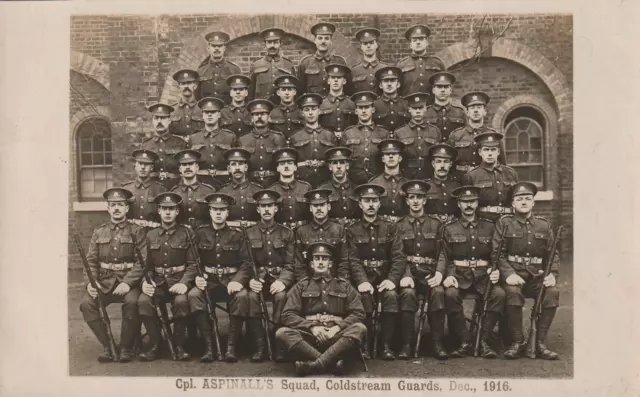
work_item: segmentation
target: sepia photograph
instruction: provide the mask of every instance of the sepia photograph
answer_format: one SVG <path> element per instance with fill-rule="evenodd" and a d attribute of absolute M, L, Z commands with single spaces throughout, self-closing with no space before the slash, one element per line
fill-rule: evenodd
<path fill-rule="evenodd" d="M 334 377 L 334 390 L 356 390 L 342 378 L 405 378 L 401 391 L 445 391 L 430 378 L 574 379 L 574 20 L 572 14 L 508 13 L 154 14 L 75 14 L 70 17 L 68 168 L 68 283 L 55 288 L 66 289 L 68 317 L 68 375 L 75 377 L 241 377 L 245 378 Z M 488 391 L 499 391 L 503 384 L 495 381 Z"/>

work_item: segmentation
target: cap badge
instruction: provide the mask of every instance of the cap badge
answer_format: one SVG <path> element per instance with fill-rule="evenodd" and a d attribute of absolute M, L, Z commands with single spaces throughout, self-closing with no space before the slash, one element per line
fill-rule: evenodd
<path fill-rule="evenodd" d="M 472 98 L 472 100 L 477 100 L 478 99 L 477 95 L 473 95 Z"/>
<path fill-rule="evenodd" d="M 339 156 L 342 155 L 341 151 L 336 151 L 336 153 L 335 154 Z"/>
<path fill-rule="evenodd" d="M 339 71 L 338 67 L 334 67 L 334 72 L 338 73 L 337 72 Z"/>
<path fill-rule="evenodd" d="M 285 78 L 284 82 L 287 83 L 289 83 L 289 79 L 287 78 Z"/>
<path fill-rule="evenodd" d="M 373 188 L 369 188 L 368 191 L 368 193 L 374 193 L 374 192 Z"/>
<path fill-rule="evenodd" d="M 366 96 L 363 95 L 361 98 L 362 101 L 366 100 Z"/>
<path fill-rule="evenodd" d="M 492 136 L 490 136 L 486 139 L 489 141 L 493 141 L 494 140 Z"/>
<path fill-rule="evenodd" d="M 145 152 L 144 151 L 141 155 L 141 157 L 146 158 L 148 157 L 147 153 Z"/>
<path fill-rule="evenodd" d="M 235 151 L 234 156 L 240 156 L 240 152 L 236 152 Z"/>
<path fill-rule="evenodd" d="M 120 198 L 124 196 L 121 196 L 120 192 L 116 191 L 112 194 L 112 198 Z"/>
<path fill-rule="evenodd" d="M 170 196 L 166 196 L 165 199 L 166 202 L 171 202 L 171 197 Z"/>
<path fill-rule="evenodd" d="M 315 197 L 316 199 L 320 199 L 320 194 L 318 193 L 316 193 Z"/>
<path fill-rule="evenodd" d="M 218 36 L 216 36 L 218 35 L 214 36 L 214 40 L 218 40 Z"/>
<path fill-rule="evenodd" d="M 521 186 L 519 190 L 521 191 L 525 191 L 525 187 L 523 186 Z"/>
<path fill-rule="evenodd" d="M 365 32 L 364 35 L 365 37 L 369 37 L 370 34 L 367 32 Z"/>
<path fill-rule="evenodd" d="M 324 246 L 320 246 L 319 249 L 320 252 L 324 252 L 325 248 Z"/>
<path fill-rule="evenodd" d="M 236 83 L 241 83 L 241 79 L 237 78 L 239 79 L 236 79 Z"/>
<path fill-rule="evenodd" d="M 445 153 L 446 151 L 446 149 L 445 148 L 441 148 L 440 151 L 441 153 Z"/>
<path fill-rule="evenodd" d="M 274 36 L 275 33 L 272 31 L 270 33 L 269 31 L 269 36 Z"/>
<path fill-rule="evenodd" d="M 419 97 L 416 96 L 414 100 L 415 102 L 419 102 Z"/>
<path fill-rule="evenodd" d="M 189 77 L 189 73 L 187 72 L 185 72 L 184 75 L 185 78 L 188 78 Z"/>
<path fill-rule="evenodd" d="M 268 199 L 269 197 L 269 196 L 266 192 L 263 196 L 264 199 Z"/>
<path fill-rule="evenodd" d="M 419 189 L 419 185 L 417 183 L 414 188 L 417 189 Z"/>
<path fill-rule="evenodd" d="M 391 71 L 390 69 L 388 72 L 388 75 L 392 75 L 393 73 L 392 69 Z"/>
<path fill-rule="evenodd" d="M 219 202 L 223 201 L 222 200 L 221 197 L 217 197 L 216 201 Z"/>
<path fill-rule="evenodd" d="M 472 191 L 468 190 L 464 193 L 467 195 L 471 195 L 471 192 Z"/>
<path fill-rule="evenodd" d="M 420 34 L 421 33 L 421 29 L 419 28 L 417 28 L 416 31 L 416 33 Z"/>

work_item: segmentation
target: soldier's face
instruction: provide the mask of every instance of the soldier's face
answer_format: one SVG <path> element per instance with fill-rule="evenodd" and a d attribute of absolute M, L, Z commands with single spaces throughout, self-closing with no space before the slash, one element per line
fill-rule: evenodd
<path fill-rule="evenodd" d="M 321 52 L 326 52 L 331 45 L 332 41 L 332 36 L 330 35 L 321 34 L 315 36 L 315 40 L 314 40 L 317 50 Z"/>
<path fill-rule="evenodd" d="M 183 82 L 179 83 L 179 87 L 181 92 L 182 92 L 183 97 L 187 98 L 191 98 L 194 94 L 195 90 L 197 89 L 198 83 L 194 81 L 192 82 Z"/>
<path fill-rule="evenodd" d="M 320 112 L 319 106 L 304 106 L 302 110 L 306 123 L 310 124 L 314 124 L 319 120 L 319 116 Z"/>
<path fill-rule="evenodd" d="M 257 207 L 257 211 L 263 221 L 269 221 L 273 219 L 278 209 L 276 204 L 259 204 Z"/>
<path fill-rule="evenodd" d="M 496 163 L 497 159 L 498 155 L 499 157 L 500 149 L 497 147 L 492 147 L 482 146 L 482 147 L 478 149 L 479 154 L 483 162 L 487 164 L 492 164 Z"/>
<path fill-rule="evenodd" d="M 265 44 L 267 52 L 270 55 L 275 55 L 279 53 L 279 50 L 281 46 L 281 40 L 279 39 L 275 39 L 273 40 L 265 40 Z"/>
<path fill-rule="evenodd" d="M 396 93 L 400 87 L 400 83 L 397 78 L 392 78 L 394 79 L 383 79 L 380 83 L 379 85 L 383 92 L 388 95 L 392 95 Z"/>
<path fill-rule="evenodd" d="M 412 107 L 414 106 L 409 107 L 409 112 L 414 122 L 418 124 L 421 124 L 424 118 L 424 117 L 426 110 L 426 104 L 425 106 L 417 107 Z"/>
<path fill-rule="evenodd" d="M 416 53 L 420 54 L 426 51 L 428 47 L 428 39 L 425 37 L 412 37 L 410 40 L 410 47 L 413 52 Z"/>
<path fill-rule="evenodd" d="M 386 153 L 382 155 L 382 161 L 385 166 L 389 168 L 397 168 L 402 160 L 402 156 L 398 153 Z"/>
<path fill-rule="evenodd" d="M 208 125 L 212 126 L 217 124 L 218 123 L 221 116 L 221 112 L 219 111 L 203 111 L 202 113 L 205 124 Z"/>
<path fill-rule="evenodd" d="M 313 255 L 311 259 L 311 267 L 315 276 L 329 275 L 332 264 L 332 260 L 331 257 L 323 255 Z"/>
<path fill-rule="evenodd" d="M 180 163 L 179 167 L 179 171 L 182 177 L 188 179 L 194 178 L 195 177 L 198 170 L 199 170 L 199 166 L 197 162 L 190 162 L 186 163 Z"/>
<path fill-rule="evenodd" d="M 245 100 L 248 95 L 248 89 L 243 87 L 244 88 L 231 88 L 230 91 L 230 95 L 232 99 L 235 103 L 244 103 Z"/>
<path fill-rule="evenodd" d="M 229 209 L 227 208 L 223 208 L 209 207 L 209 214 L 211 218 L 213 223 L 217 225 L 221 225 L 225 223 L 229 214 Z"/>
<path fill-rule="evenodd" d="M 470 216 L 474 214 L 478 206 L 478 201 L 479 200 L 475 199 L 473 200 L 459 200 L 458 199 L 457 204 L 459 208 L 464 215 Z"/>
<path fill-rule="evenodd" d="M 220 59 L 224 56 L 226 48 L 227 47 L 223 44 L 215 44 L 209 43 L 208 46 L 208 51 L 212 59 Z"/>
<path fill-rule="evenodd" d="M 408 206 L 412 212 L 420 212 L 424 207 L 427 201 L 427 199 L 425 195 L 423 195 L 411 193 L 406 196 L 406 202 Z"/>
<path fill-rule="evenodd" d="M 332 174 L 336 179 L 341 180 L 346 176 L 348 170 L 349 170 L 350 166 L 349 162 L 345 160 L 338 160 L 329 162 L 329 168 Z"/>
<path fill-rule="evenodd" d="M 486 110 L 484 105 L 480 104 L 475 104 L 470 106 L 466 109 L 466 113 L 469 119 L 475 122 L 479 122 L 483 120 L 486 115 Z"/>
<path fill-rule="evenodd" d="M 109 214 L 112 221 L 117 223 L 125 219 L 127 213 L 129 209 L 129 205 L 124 201 L 109 201 L 107 206 L 107 210 Z"/>
<path fill-rule="evenodd" d="M 376 215 L 381 205 L 381 202 L 379 198 L 360 198 L 358 202 L 360 207 L 365 214 L 369 216 L 373 216 Z"/>
<path fill-rule="evenodd" d="M 172 224 L 175 222 L 180 210 L 179 211 L 179 207 L 175 206 L 170 207 L 166 206 L 161 206 L 158 208 L 158 212 L 163 223 L 168 224 Z"/>
<path fill-rule="evenodd" d="M 284 161 L 279 161 L 277 164 L 277 172 L 282 176 L 287 178 L 292 177 L 297 169 L 297 164 L 292 160 L 288 160 Z"/>
<path fill-rule="evenodd" d="M 153 163 L 140 162 L 136 161 L 134 165 L 134 168 L 137 176 L 141 179 L 146 179 L 149 175 L 151 171 L 153 168 Z"/>
<path fill-rule="evenodd" d="M 315 204 L 311 204 L 310 206 L 310 210 L 315 220 L 320 221 L 322 221 L 327 218 L 328 214 L 330 210 L 331 206 L 328 202 L 323 202 L 325 203 Z"/>
<path fill-rule="evenodd" d="M 251 114 L 252 121 L 254 126 L 260 128 L 264 128 L 267 126 L 269 114 L 268 112 L 255 112 Z"/>
<path fill-rule="evenodd" d="M 289 87 L 281 87 L 283 88 L 279 88 L 278 87 L 277 94 L 281 100 L 282 103 L 288 104 L 292 103 L 293 99 L 294 99 L 297 92 L 295 88 Z"/>
<path fill-rule="evenodd" d="M 368 57 L 372 57 L 375 55 L 378 48 L 378 44 L 377 40 L 371 40 L 373 41 L 365 42 L 361 42 L 361 49 L 364 55 Z"/>
<path fill-rule="evenodd" d="M 329 86 L 332 91 L 337 92 L 341 91 L 346 83 L 346 78 L 338 76 L 328 76 L 328 80 Z"/>
<path fill-rule="evenodd" d="M 452 92 L 452 88 L 451 85 L 434 85 L 432 91 L 437 100 L 443 102 L 441 101 L 446 101 L 450 96 Z"/>
<path fill-rule="evenodd" d="M 248 166 L 247 162 L 234 160 L 229 162 L 227 169 L 232 176 L 234 180 L 239 181 L 243 180 L 248 170 Z"/>
<path fill-rule="evenodd" d="M 434 172 L 438 178 L 442 179 L 446 179 L 450 170 L 452 166 L 452 162 L 450 158 L 445 158 L 435 157 L 431 162 Z"/>
<path fill-rule="evenodd" d="M 518 195 L 513 198 L 512 205 L 513 208 L 516 213 L 526 215 L 530 213 L 535 205 L 535 200 L 533 195 Z"/>
<path fill-rule="evenodd" d="M 161 133 L 163 133 L 167 131 L 170 123 L 170 118 L 169 116 L 157 115 L 153 115 L 152 118 L 152 123 L 156 132 Z"/>
<path fill-rule="evenodd" d="M 373 105 L 359 105 L 357 106 L 356 107 L 356 115 L 357 115 L 360 122 L 365 123 L 369 122 L 372 118 L 372 117 L 375 112 Z"/>

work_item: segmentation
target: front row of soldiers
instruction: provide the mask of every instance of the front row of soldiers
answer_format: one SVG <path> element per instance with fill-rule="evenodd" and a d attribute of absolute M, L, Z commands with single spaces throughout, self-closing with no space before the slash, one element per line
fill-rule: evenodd
<path fill-rule="evenodd" d="M 557 287 L 558 261 L 550 222 L 533 214 L 536 186 L 527 182 L 514 183 L 509 192 L 514 214 L 501 216 L 496 223 L 477 216 L 480 188 L 464 185 L 453 191 L 461 217 L 442 223 L 438 217 L 425 214 L 430 184 L 412 179 L 401 186 L 409 213 L 395 224 L 378 216 L 386 188 L 369 183 L 356 187 L 352 196 L 363 215 L 348 227 L 329 218 L 331 190 L 319 189 L 306 192 L 313 220 L 293 231 L 275 221 L 282 195 L 269 188 L 252 193 L 259 218 L 253 225 L 229 226 L 228 221 L 235 198 L 222 192 L 207 194 L 202 201 L 208 208 L 210 221 L 195 228 L 178 223 L 183 197 L 173 192 L 160 193 L 153 200 L 161 219 L 157 227 L 142 227 L 126 219 L 133 193 L 121 187 L 105 190 L 110 221 L 95 230 L 89 246 L 86 267 L 97 283 L 89 283 L 80 311 L 104 348 L 99 361 L 131 361 L 141 322 L 150 337 L 150 348 L 138 357 L 142 360 L 156 360 L 163 333 L 175 345 L 173 356 L 177 361 L 191 358 L 184 347 L 188 315 L 194 316 L 207 347 L 201 361 L 214 361 L 215 348 L 211 318 L 207 312 L 207 302 L 226 303 L 230 318 L 226 362 L 237 361 L 237 343 L 244 322 L 253 347 L 250 361 L 261 361 L 271 336 L 269 323 L 279 327 L 275 333 L 276 361 L 282 361 L 287 353 L 294 361 L 298 375 L 341 370 L 346 353 L 359 349 L 365 357 L 377 335 L 372 328 L 373 322 L 379 324 L 383 359 L 395 359 L 392 343 L 398 320 L 402 328 L 400 358 L 409 358 L 413 352 L 415 320 L 421 294 L 427 301 L 435 358 L 462 357 L 471 353 L 471 339 L 462 310 L 462 300 L 466 294 L 483 294 L 490 287 L 483 316 L 480 355 L 489 359 L 497 356 L 486 340 L 501 316 L 506 316 L 512 342 L 503 357 L 513 359 L 523 356 L 525 345 L 522 327 L 522 308 L 525 297 L 535 297 L 544 285 L 534 355 L 546 359 L 558 359 L 558 355 L 543 345 L 560 299 Z M 123 318 L 119 356 L 110 346 L 108 327 L 101 319 L 99 305 L 122 301 Z M 173 335 L 161 329 L 155 309 L 164 306 L 170 301 L 174 322 Z M 458 347 L 448 354 L 443 345 L 445 316 Z M 264 299 L 273 301 L 273 320 L 263 310 Z M 542 268 L 549 262 L 552 271 L 545 275 Z"/>

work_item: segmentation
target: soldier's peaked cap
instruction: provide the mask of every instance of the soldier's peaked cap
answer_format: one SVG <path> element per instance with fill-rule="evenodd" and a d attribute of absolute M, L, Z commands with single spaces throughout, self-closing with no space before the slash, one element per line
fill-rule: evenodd
<path fill-rule="evenodd" d="M 330 244 L 322 242 L 315 242 L 308 246 L 306 253 L 307 253 L 306 257 L 311 259 L 314 255 L 319 256 L 325 256 L 333 258 L 337 256 L 337 251 L 336 247 Z"/>
<path fill-rule="evenodd" d="M 153 163 L 159 159 L 159 158 L 158 154 L 153 151 L 146 149 L 137 149 L 132 152 L 132 158 L 136 161 L 142 163 Z"/>
<path fill-rule="evenodd" d="M 180 195 L 176 193 L 172 192 L 164 192 L 157 195 L 153 200 L 156 205 L 163 207 L 174 207 L 179 205 L 182 203 L 182 199 Z"/>
<path fill-rule="evenodd" d="M 219 111 L 225 106 L 224 101 L 216 97 L 206 97 L 198 101 L 198 107 L 204 111 Z"/>
<path fill-rule="evenodd" d="M 178 152 L 173 157 L 181 164 L 197 162 L 201 160 L 201 154 L 199 151 L 191 149 L 185 149 Z"/>
<path fill-rule="evenodd" d="M 386 193 L 386 189 L 382 186 L 374 184 L 363 184 L 356 187 L 353 195 L 357 198 L 378 198 L 382 196 Z"/>
<path fill-rule="evenodd" d="M 274 85 L 277 87 L 289 87 L 296 88 L 299 82 L 298 78 L 296 76 L 290 75 L 282 75 L 277 77 L 274 81 Z"/>
<path fill-rule="evenodd" d="M 422 107 L 427 105 L 431 96 L 429 93 L 423 92 L 418 92 L 407 95 L 403 98 L 407 101 L 407 104 L 411 107 Z"/>
<path fill-rule="evenodd" d="M 523 182 L 518 182 L 511 186 L 509 192 L 511 198 L 522 195 L 531 195 L 536 196 L 538 189 L 533 183 L 525 181 L 521 181 Z"/>
<path fill-rule="evenodd" d="M 443 143 L 434 145 L 428 149 L 428 156 L 432 158 L 436 157 L 447 158 L 454 160 L 457 156 L 457 149 L 450 145 Z"/>
<path fill-rule="evenodd" d="M 380 152 L 384 154 L 387 153 L 402 153 L 405 147 L 404 143 L 402 141 L 395 139 L 386 139 L 381 141 L 378 145 Z"/>
<path fill-rule="evenodd" d="M 226 81 L 228 85 L 232 88 L 248 88 L 250 85 L 251 81 L 249 77 L 245 75 L 239 74 L 235 74 L 230 76 L 229 76 Z"/>
<path fill-rule="evenodd" d="M 456 79 L 456 77 L 452 74 L 451 73 L 442 71 L 443 72 L 437 72 L 432 75 L 429 79 L 430 84 L 433 85 L 451 85 L 455 83 Z"/>
<path fill-rule="evenodd" d="M 487 105 L 490 101 L 489 95 L 483 92 L 479 91 L 474 91 L 466 94 L 461 98 L 461 104 L 465 107 L 467 107 L 478 104 Z"/>
<path fill-rule="evenodd" d="M 502 139 L 503 139 L 504 135 L 498 132 L 494 131 L 484 132 L 479 134 L 474 137 L 474 140 L 478 146 L 487 146 L 492 147 L 499 146 Z"/>
<path fill-rule="evenodd" d="M 133 193 L 127 189 L 119 187 L 114 187 L 107 189 L 103 192 L 103 196 L 107 201 L 111 202 L 115 202 L 128 201 L 133 195 Z"/>
<path fill-rule="evenodd" d="M 171 106 L 166 104 L 160 103 L 155 103 L 147 107 L 149 113 L 150 111 L 152 115 L 168 116 L 174 111 L 174 107 Z"/>
<path fill-rule="evenodd" d="M 348 76 L 351 72 L 351 70 L 348 66 L 340 64 L 334 64 L 328 64 L 325 68 L 325 72 L 330 76 L 344 77 Z"/>
<path fill-rule="evenodd" d="M 178 82 L 181 83 L 194 82 L 199 80 L 199 75 L 196 70 L 186 69 L 182 69 L 173 74 L 173 79 Z"/>
<path fill-rule="evenodd" d="M 476 200 L 479 198 L 479 194 L 480 188 L 472 185 L 462 186 L 455 189 L 451 194 L 459 200 Z"/>
<path fill-rule="evenodd" d="M 232 148 L 225 151 L 224 155 L 227 161 L 242 161 L 247 162 L 251 156 L 251 154 L 248 150 L 241 148 Z"/>
<path fill-rule="evenodd" d="M 408 28 L 405 32 L 405 37 L 408 41 L 409 40 L 414 37 L 429 37 L 431 34 L 431 30 L 425 25 L 420 24 L 416 24 Z"/>
<path fill-rule="evenodd" d="M 356 32 L 355 35 L 356 39 L 362 42 L 369 42 L 378 39 L 380 35 L 380 31 L 378 29 L 372 28 L 365 28 Z"/>
<path fill-rule="evenodd" d="M 331 189 L 313 189 L 305 192 L 304 196 L 309 204 L 322 204 L 328 202 L 332 193 Z"/>
<path fill-rule="evenodd" d="M 347 147 L 333 147 L 325 151 L 325 157 L 328 162 L 334 161 L 347 160 L 351 160 L 352 150 Z"/>
<path fill-rule="evenodd" d="M 229 41 L 230 37 L 227 33 L 219 31 L 216 31 L 208 33 L 205 36 L 205 40 L 212 44 L 224 44 Z"/>
<path fill-rule="evenodd" d="M 323 98 L 320 94 L 312 93 L 308 93 L 303 95 L 298 98 L 297 103 L 299 108 L 303 108 L 305 106 L 320 106 L 323 100 Z"/>
<path fill-rule="evenodd" d="M 273 159 L 276 163 L 284 161 L 292 161 L 297 162 L 299 157 L 299 152 L 295 148 L 289 147 L 285 147 L 275 151 L 273 155 Z"/>
<path fill-rule="evenodd" d="M 373 104 L 373 103 L 378 97 L 374 92 L 368 91 L 361 91 L 351 96 L 351 99 L 357 107 L 359 104 L 360 106 Z"/>
<path fill-rule="evenodd" d="M 265 112 L 269 113 L 273 109 L 274 105 L 272 102 L 266 99 L 254 99 L 247 104 L 247 109 L 252 113 Z"/>
<path fill-rule="evenodd" d="M 204 201 L 211 207 L 218 208 L 227 208 L 235 203 L 235 199 L 227 194 L 221 193 L 212 193 L 204 197 Z"/>
<path fill-rule="evenodd" d="M 426 195 L 430 188 L 430 185 L 426 182 L 422 180 L 411 180 L 404 183 L 401 187 L 402 191 L 406 194 L 413 194 Z"/>
<path fill-rule="evenodd" d="M 258 204 L 266 205 L 271 204 L 275 204 L 279 203 L 281 196 L 278 192 L 270 189 L 262 189 L 253 194 L 253 198 L 256 202 Z"/>
<path fill-rule="evenodd" d="M 283 29 L 277 28 L 267 28 L 259 33 L 261 37 L 265 40 L 273 40 L 280 39 L 286 35 L 286 33 Z"/>
<path fill-rule="evenodd" d="M 321 22 L 316 24 L 315 24 L 310 28 L 310 32 L 314 35 L 321 35 L 319 34 L 327 35 L 331 35 L 335 33 L 336 29 L 335 25 L 325 22 Z"/>
<path fill-rule="evenodd" d="M 386 66 L 381 68 L 375 72 L 375 76 L 377 80 L 392 79 L 399 79 L 402 74 L 402 70 L 399 68 L 395 66 Z"/>

